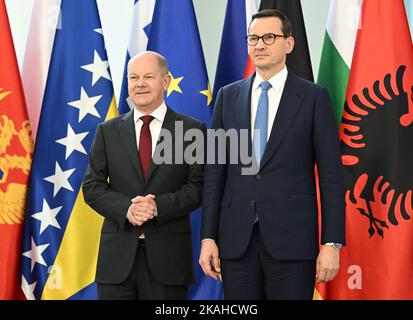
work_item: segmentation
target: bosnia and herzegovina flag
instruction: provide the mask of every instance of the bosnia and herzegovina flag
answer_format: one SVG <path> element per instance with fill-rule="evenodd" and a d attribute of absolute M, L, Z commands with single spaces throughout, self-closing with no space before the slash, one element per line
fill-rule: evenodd
<path fill-rule="evenodd" d="M 99 16 L 95 0 L 72 1 L 62 0 L 59 28 L 56 32 L 37 136 L 30 180 L 23 239 L 21 270 L 22 289 L 28 299 L 48 299 L 93 298 L 97 297 L 94 281 L 98 248 L 102 218 L 89 208 L 84 202 L 80 188 L 83 175 L 87 165 L 87 151 L 90 147 L 97 124 L 116 113 L 116 106 Z"/>
<path fill-rule="evenodd" d="M 178 112 L 197 118 L 209 126 L 212 110 L 212 96 L 208 79 L 192 0 L 157 0 L 155 6 L 148 45 L 148 50 L 156 51 L 165 56 L 168 62 L 172 80 L 166 94 L 166 103 Z M 192 214 L 193 245 L 194 249 L 195 284 L 189 288 L 188 299 L 217 299 L 222 297 L 221 284 L 203 274 L 198 263 L 200 248 L 200 209 Z"/>

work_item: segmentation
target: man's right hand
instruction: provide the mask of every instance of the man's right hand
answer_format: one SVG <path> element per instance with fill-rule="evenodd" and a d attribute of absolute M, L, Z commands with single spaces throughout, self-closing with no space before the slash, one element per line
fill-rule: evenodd
<path fill-rule="evenodd" d="M 202 240 L 201 251 L 199 261 L 199 263 L 205 275 L 209 276 L 217 280 L 221 273 L 219 254 L 218 248 L 214 240 L 210 239 Z"/>
<path fill-rule="evenodd" d="M 142 207 L 142 202 L 145 202 L 142 199 L 134 200 L 139 197 L 135 197 L 137 198 L 132 199 L 132 203 L 128 209 L 127 216 L 128 221 L 133 225 L 136 226 L 141 226 L 147 221 L 154 218 L 154 211 L 152 207 L 148 205 L 146 205 L 147 209 L 143 210 Z M 140 198 L 144 199 L 149 198 L 146 200 L 154 200 L 155 196 L 151 195 L 149 195 L 145 197 L 140 197 Z"/>

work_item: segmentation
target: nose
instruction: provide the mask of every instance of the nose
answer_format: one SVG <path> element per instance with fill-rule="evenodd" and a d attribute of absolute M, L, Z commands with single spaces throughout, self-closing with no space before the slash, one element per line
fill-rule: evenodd
<path fill-rule="evenodd" d="M 140 88 L 142 87 L 145 87 L 146 86 L 146 82 L 145 82 L 144 78 L 140 78 L 136 81 L 135 86 Z"/>

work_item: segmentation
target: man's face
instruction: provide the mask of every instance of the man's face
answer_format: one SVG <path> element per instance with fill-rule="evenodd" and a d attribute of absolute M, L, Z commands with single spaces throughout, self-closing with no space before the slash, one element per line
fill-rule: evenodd
<path fill-rule="evenodd" d="M 252 62 L 256 67 L 258 69 L 268 71 L 279 71 L 284 67 L 286 59 L 286 54 L 288 54 L 292 51 L 294 44 L 294 39 L 291 37 L 286 38 L 282 37 L 277 37 L 274 43 L 270 45 L 266 45 L 261 38 L 255 46 L 248 46 L 248 51 Z M 282 24 L 280 19 L 276 17 L 268 17 L 264 18 L 260 18 L 256 19 L 250 24 L 249 35 L 263 36 L 264 34 L 271 33 L 278 35 L 284 35 L 281 28 Z"/>
<path fill-rule="evenodd" d="M 151 112 L 163 103 L 164 91 L 168 88 L 170 81 L 170 76 L 166 74 L 160 69 L 158 61 L 155 56 L 149 54 L 145 54 L 133 60 L 129 67 L 128 78 L 128 92 L 130 98 L 138 109 L 147 112 Z"/>

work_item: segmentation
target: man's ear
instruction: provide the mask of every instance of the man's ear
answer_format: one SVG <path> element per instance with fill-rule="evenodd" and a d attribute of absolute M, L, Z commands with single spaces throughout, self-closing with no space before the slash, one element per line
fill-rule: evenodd
<path fill-rule="evenodd" d="M 286 54 L 290 54 L 293 50 L 294 49 L 295 41 L 293 37 L 291 36 L 287 38 L 286 49 Z"/>
<path fill-rule="evenodd" d="M 169 72 L 168 73 L 168 74 L 164 76 L 163 81 L 163 86 L 164 90 L 167 90 L 169 87 L 171 80 L 171 76 Z"/>

